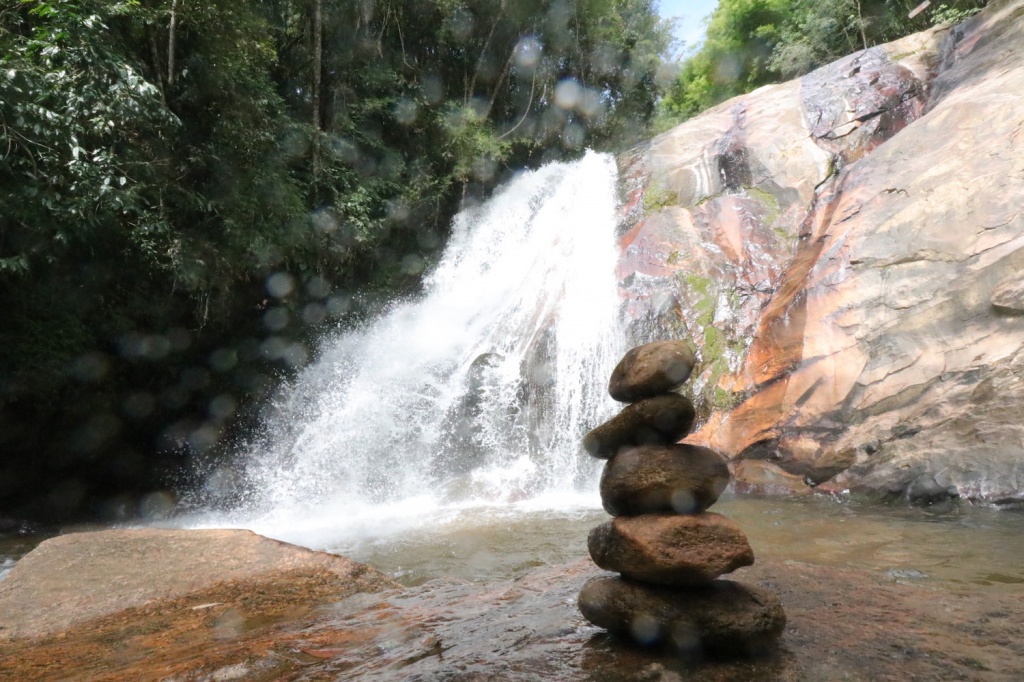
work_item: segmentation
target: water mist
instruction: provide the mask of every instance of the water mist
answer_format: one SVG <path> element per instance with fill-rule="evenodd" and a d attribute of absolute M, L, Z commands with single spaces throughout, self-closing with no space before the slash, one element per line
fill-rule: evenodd
<path fill-rule="evenodd" d="M 600 463 L 585 455 L 579 446 L 581 435 L 618 409 L 606 393 L 607 378 L 624 350 L 616 277 L 617 174 L 611 156 L 590 153 L 576 162 L 551 164 L 518 176 L 485 203 L 457 215 L 449 243 L 417 301 L 397 303 L 361 329 L 342 331 L 324 340 L 318 358 L 276 399 L 275 410 L 242 458 L 249 494 L 234 523 L 305 544 L 324 545 L 323 536 L 386 533 L 389 526 L 410 528 L 427 516 L 480 505 L 570 505 L 595 496 Z"/>

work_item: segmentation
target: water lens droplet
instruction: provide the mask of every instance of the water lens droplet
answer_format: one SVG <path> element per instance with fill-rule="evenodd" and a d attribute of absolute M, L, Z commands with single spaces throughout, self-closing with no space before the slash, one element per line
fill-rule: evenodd
<path fill-rule="evenodd" d="M 659 640 L 660 628 L 658 622 L 652 615 L 646 614 L 638 614 L 630 624 L 630 631 L 635 641 L 643 645 L 647 646 L 655 644 Z"/>
<path fill-rule="evenodd" d="M 290 274 L 283 272 L 278 272 L 268 277 L 266 281 L 266 289 L 268 293 L 276 298 L 283 298 L 291 294 L 295 287 L 295 280 Z"/>
<path fill-rule="evenodd" d="M 684 514 L 692 513 L 697 507 L 696 501 L 690 491 L 685 489 L 677 489 L 673 494 L 671 498 L 671 503 L 672 507 L 677 513 Z"/>

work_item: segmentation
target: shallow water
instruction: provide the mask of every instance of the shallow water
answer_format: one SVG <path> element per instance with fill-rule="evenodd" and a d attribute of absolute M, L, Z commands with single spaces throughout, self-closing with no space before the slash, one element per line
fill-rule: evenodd
<path fill-rule="evenodd" d="M 963 505 L 942 510 L 883 506 L 816 498 L 726 498 L 712 509 L 735 520 L 748 536 L 757 557 L 882 572 L 896 581 L 926 584 L 949 589 L 994 590 L 1024 593 L 1024 564 L 1020 560 L 1024 534 L 1024 512 Z M 565 563 L 587 556 L 586 540 L 589 529 L 610 518 L 601 510 L 590 506 L 561 510 L 527 510 L 497 507 L 468 509 L 432 524 L 378 538 L 352 539 L 328 544 L 325 548 L 376 566 L 404 584 L 413 586 L 435 577 L 450 576 L 477 582 L 518 578 L 533 567 Z"/>
<path fill-rule="evenodd" d="M 1024 541 L 1024 511 L 962 505 L 942 509 L 876 505 L 818 497 L 796 498 L 725 497 L 711 509 L 735 520 L 746 533 L 757 557 L 880 572 L 895 581 L 929 585 L 952 591 L 977 590 L 1024 594 L 1024 563 L 1020 559 Z M 350 519 L 322 520 L 310 528 L 254 527 L 266 535 L 341 554 L 375 566 L 409 587 L 444 575 L 478 583 L 518 578 L 538 566 L 557 566 L 587 556 L 586 539 L 591 528 L 611 518 L 597 506 L 596 496 L 578 498 L 564 505 L 534 501 L 486 506 L 435 507 L 414 515 L 397 509 L 393 519 Z M 0 538 L 0 577 L 44 537 Z M 185 525 L 215 527 L 223 524 L 204 522 Z"/>

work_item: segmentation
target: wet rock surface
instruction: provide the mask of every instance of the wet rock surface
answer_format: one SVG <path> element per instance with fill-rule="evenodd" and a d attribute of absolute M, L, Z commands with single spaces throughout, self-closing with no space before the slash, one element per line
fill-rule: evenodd
<path fill-rule="evenodd" d="M 341 556 L 324 553 L 273 540 L 245 530 L 208 530 L 130 529 L 67 534 L 46 540 L 19 561 L 0 584 L 0 640 L 39 637 L 112 614 L 198 593 L 241 593 L 290 580 L 320 585 L 316 592 L 333 599 L 345 594 L 394 588 L 396 584 L 377 570 Z M 251 614 L 256 617 L 270 616 L 264 612 Z"/>
<path fill-rule="evenodd" d="M 659 514 L 616 518 L 593 529 L 587 540 L 591 557 L 599 567 L 620 573 L 633 580 L 659 585 L 694 586 L 706 585 L 720 576 L 754 563 L 754 554 L 745 536 L 736 524 L 722 515 L 707 512 L 697 515 Z"/>
<path fill-rule="evenodd" d="M 615 633 L 629 637 L 647 646 L 664 646 L 684 656 L 691 654 L 723 656 L 762 656 L 768 653 L 784 629 L 786 618 L 780 601 L 773 593 L 728 580 L 717 580 L 703 588 L 691 590 L 681 599 L 676 591 L 614 577 L 598 577 L 587 582 L 580 593 L 579 604 L 581 611 L 588 620 Z"/>
<path fill-rule="evenodd" d="M 730 484 L 731 491 L 742 494 L 799 496 L 811 494 L 812 489 L 808 487 L 807 478 L 788 473 L 772 463 L 761 460 L 741 460 L 730 463 L 733 478 Z"/>
<path fill-rule="evenodd" d="M 668 392 L 682 385 L 689 377 L 694 367 L 696 360 L 692 350 L 683 340 L 654 341 L 629 350 L 613 371 L 609 385 L 609 392 L 613 399 L 622 402 L 633 402 Z"/>
<path fill-rule="evenodd" d="M 692 337 L 701 361 L 691 380 L 701 428 L 688 439 L 739 459 L 747 452 L 772 451 L 748 471 L 766 480 L 768 467 L 792 476 L 807 491 L 818 485 L 905 501 L 918 498 L 914 482 L 926 475 L 961 498 L 1006 501 L 1023 499 L 1024 463 L 1024 327 L 1018 283 L 1024 263 L 1024 118 L 1024 1 L 997 1 L 960 27 L 942 27 L 852 55 L 796 81 L 766 87 L 703 113 L 620 160 L 630 194 L 625 211 L 631 222 L 620 240 L 619 277 L 637 341 L 666 336 Z M 737 468 L 737 487 L 747 482 Z"/>
<path fill-rule="evenodd" d="M 170 679 L 322 680 L 538 680 L 617 682 L 624 680 L 692 680 L 696 682 L 734 682 L 818 680 L 976 680 L 984 682 L 1014 682 L 1024 678 L 1024 594 L 967 594 L 899 583 L 882 574 L 768 560 L 733 574 L 745 583 L 777 593 L 786 609 L 787 624 L 776 651 L 767 658 L 735 661 L 709 660 L 701 662 L 630 644 L 585 621 L 575 600 L 588 579 L 609 575 L 585 561 L 538 569 L 517 580 L 484 585 L 441 579 L 413 588 L 329 598 L 335 583 L 325 573 L 249 587 L 244 583 L 193 593 L 186 598 L 166 599 L 79 623 L 48 637 L 0 642 L 0 679 L 21 682 L 58 679 L 128 681 Z"/>
<path fill-rule="evenodd" d="M 691 445 L 647 446 L 626 449 L 617 454 L 604 468 L 600 483 L 600 493 L 604 509 L 614 516 L 624 516 L 663 512 L 694 514 L 702 512 L 713 504 L 729 484 L 730 473 L 724 457 L 709 449 Z"/>
<path fill-rule="evenodd" d="M 695 418 L 694 406 L 688 398 L 673 393 L 644 399 L 627 406 L 618 415 L 587 433 L 582 440 L 583 447 L 592 456 L 602 459 L 610 458 L 623 447 L 641 445 L 666 445 L 676 443 L 689 433 Z"/>

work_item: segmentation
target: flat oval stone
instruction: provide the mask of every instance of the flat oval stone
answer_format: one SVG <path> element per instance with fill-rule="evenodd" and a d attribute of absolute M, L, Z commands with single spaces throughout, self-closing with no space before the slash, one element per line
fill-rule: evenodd
<path fill-rule="evenodd" d="M 675 443 L 688 434 L 695 420 L 694 404 L 688 398 L 675 394 L 666 394 L 639 401 L 623 409 L 618 415 L 587 433 L 583 439 L 584 449 L 591 455 L 600 459 L 608 459 L 617 453 L 621 448 L 636 445 L 669 445 Z"/>
<path fill-rule="evenodd" d="M 621 573 L 626 578 L 653 584 L 684 586 L 703 586 L 722 575 L 754 563 L 754 555 L 746 537 L 736 524 L 724 516 L 709 512 L 695 515 L 657 514 L 617 518 L 595 527 L 588 536 L 588 548 L 592 559 L 600 568 Z"/>
<path fill-rule="evenodd" d="M 714 504 L 729 483 L 730 473 L 725 458 L 711 449 L 687 444 L 668 446 L 645 446 L 623 449 L 606 464 L 600 482 L 600 493 L 604 509 L 613 516 L 631 516 L 660 512 L 675 512 L 681 514 L 694 514 L 702 512 Z"/>
<path fill-rule="evenodd" d="M 666 393 L 682 385 L 689 377 L 696 363 L 695 355 L 687 342 L 676 340 L 651 342 L 629 350 L 613 371 L 609 385 L 609 392 L 612 398 L 621 402 L 632 402 Z"/>
<path fill-rule="evenodd" d="M 785 629 L 786 617 L 781 602 L 773 593 L 728 580 L 717 580 L 701 588 L 671 588 L 640 584 L 615 577 L 600 577 L 589 580 L 583 587 L 578 599 L 579 610 L 590 623 L 645 646 L 663 646 L 685 655 L 703 654 L 742 656 L 762 655 L 769 652 Z"/>

